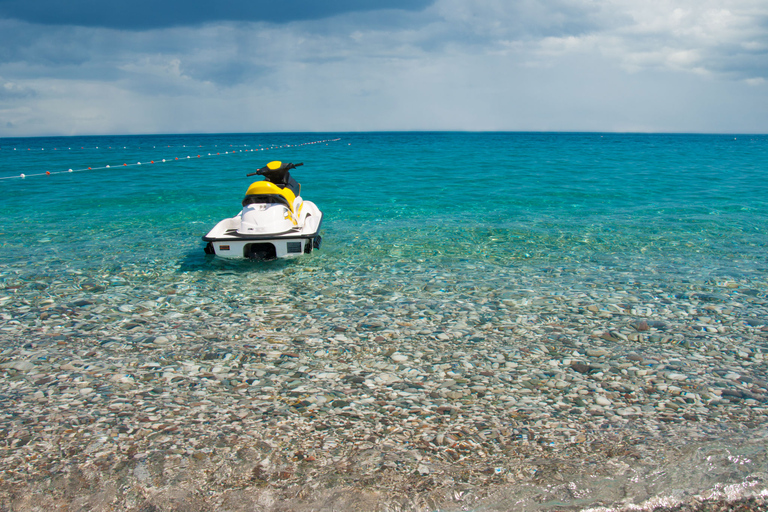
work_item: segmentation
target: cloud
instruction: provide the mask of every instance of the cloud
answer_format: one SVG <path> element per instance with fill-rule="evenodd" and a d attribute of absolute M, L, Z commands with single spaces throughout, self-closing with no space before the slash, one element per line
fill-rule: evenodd
<path fill-rule="evenodd" d="M 441 0 L 417 2 L 389 1 L 311 3 L 294 1 L 256 13 L 251 7 L 226 2 L 213 14 L 211 5 L 161 3 L 156 10 L 134 3 L 136 12 L 155 21 L 108 20 L 103 14 L 85 12 L 90 4 L 78 0 L 49 8 L 65 10 L 58 24 L 44 25 L 42 15 L 0 19 L 0 84 L 11 83 L 14 91 L 0 93 L 0 117 L 14 126 L 0 129 L 0 134 L 69 133 L 125 133 L 209 131 L 460 129 L 702 131 L 768 131 L 768 9 L 762 0 L 691 0 L 638 2 L 627 0 Z M 19 17 L 24 4 L 0 0 L 0 18 L 12 11 Z M 186 14 L 173 15 L 172 8 L 187 9 Z M 48 5 L 37 0 L 29 4 L 41 8 Z"/>
<path fill-rule="evenodd" d="M 735 80 L 768 77 L 768 8 L 762 0 L 680 0 L 673 5 L 663 0 L 650 0 L 638 3 L 633 0 L 525 0 L 510 2 L 503 0 L 445 0 L 413 2 L 398 0 L 315 2 L 302 1 L 239 4 L 230 0 L 206 20 L 209 5 L 159 3 L 160 10 L 134 6 L 134 11 L 176 27 L 128 32 L 116 28 L 139 26 L 122 15 L 123 24 L 98 24 L 113 28 L 96 28 L 62 25 L 77 20 L 62 16 L 56 18 L 61 25 L 43 29 L 32 23 L 0 21 L 0 62 L 24 62 L 31 66 L 88 67 L 102 61 L 122 69 L 158 55 L 181 59 L 190 77 L 222 84 L 236 84 L 263 77 L 273 65 L 334 59 L 425 58 L 446 52 L 514 54 L 526 56 L 531 66 L 556 65 L 561 59 L 584 52 L 604 56 L 630 72 L 657 69 L 719 75 Z M 86 17 L 84 0 L 65 2 L 53 1 L 49 10 L 43 0 L 0 0 L 0 13 L 36 7 L 32 21 L 64 8 L 74 17 Z M 93 7 L 104 5 L 119 14 L 122 3 L 93 3 Z M 188 19 L 169 15 L 174 8 L 184 12 Z M 285 9 L 285 16 L 270 14 L 275 9 Z M 289 24 L 266 22 L 276 20 L 294 21 Z M 237 21 L 213 22 L 218 19 L 236 18 Z M 417 9 L 397 9 L 406 3 Z M 391 8 L 373 13 L 369 9 Z M 314 18 L 331 16 L 319 22 Z"/>
<path fill-rule="evenodd" d="M 761 0 L 733 0 L 725 2 L 708 0 L 683 0 L 672 3 L 661 0 L 638 2 L 631 0 L 616 0 L 609 2 L 603 2 L 595 13 L 595 28 L 585 33 L 542 38 L 538 43 L 539 49 L 532 54 L 540 56 L 561 57 L 580 52 L 595 52 L 612 59 L 628 71 L 637 72 L 653 69 L 666 69 L 706 75 L 715 75 L 728 79 L 738 80 L 758 76 L 768 76 L 768 5 Z"/>
<path fill-rule="evenodd" d="M 35 96 L 36 94 L 34 90 L 30 88 L 11 81 L 6 81 L 0 75 L 0 103 L 6 100 L 10 100 L 27 99 Z"/>
<path fill-rule="evenodd" d="M 545 37 L 583 34 L 599 29 L 601 24 L 599 4 L 580 0 L 523 0 L 516 2 L 510 2 L 503 0 L 489 0 L 482 2 L 467 0 L 437 0 L 433 10 L 459 34 L 471 34 L 481 40 L 491 40 L 499 38 L 532 39 Z"/>
<path fill-rule="evenodd" d="M 282 23 L 299 20 L 312 20 L 321 19 L 349 12 L 359 12 L 390 9 L 421 10 L 433 0 L 279 0 L 217 0 L 213 2 L 206 0 L 68 0 L 0 0 L 0 17 L 47 25 L 66 25 L 111 28 L 125 30 L 142 30 L 177 26 L 196 25 L 221 21 L 259 21 Z"/>

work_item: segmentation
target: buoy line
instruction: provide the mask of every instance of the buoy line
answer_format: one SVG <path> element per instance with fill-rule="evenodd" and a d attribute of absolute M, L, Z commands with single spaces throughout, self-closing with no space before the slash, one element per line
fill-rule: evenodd
<path fill-rule="evenodd" d="M 105 169 L 134 167 L 137 166 L 176 162 L 182 160 L 188 160 L 209 157 L 213 157 L 246 152 L 254 152 L 290 148 L 323 143 L 334 142 L 341 140 L 340 138 L 293 144 L 276 145 L 254 149 L 243 149 L 213 153 L 201 154 L 194 156 L 189 155 L 181 157 L 167 158 L 142 162 L 117 164 L 118 165 L 108 165 L 97 167 L 91 167 L 76 169 L 71 168 L 63 171 L 49 171 L 32 174 L 23 174 L 12 176 L 0 177 L 0 180 L 17 179 L 24 179 L 30 177 L 54 175 Z M 243 147 L 246 145 L 242 145 L 238 147 Z"/>
<path fill-rule="evenodd" d="M 29 151 L 33 152 L 38 151 L 64 151 L 99 150 L 101 151 L 109 149 L 120 150 L 140 150 L 164 148 L 200 148 L 215 147 L 246 148 L 255 146 L 251 144 L 228 144 L 201 145 L 188 144 L 176 145 L 155 145 L 137 146 L 84 146 L 71 146 L 41 147 L 41 148 L 24 145 L 20 146 L 6 145 L 0 145 L 0 151 L 15 151 L 22 152 Z M 276 148 L 279 147 L 275 145 L 263 146 L 268 147 Z M 312 143 L 303 143 L 297 145 L 310 144 Z M 316 141 L 320 143 L 326 141 Z M 261 148 L 261 144 L 257 144 Z"/>

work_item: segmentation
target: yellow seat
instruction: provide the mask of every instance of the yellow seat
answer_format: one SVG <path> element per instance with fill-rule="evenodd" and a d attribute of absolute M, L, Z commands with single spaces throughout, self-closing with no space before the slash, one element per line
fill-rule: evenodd
<path fill-rule="evenodd" d="M 288 187 L 282 188 L 268 181 L 258 181 L 251 184 L 247 190 L 246 195 L 246 200 L 248 196 L 267 195 L 272 195 L 281 196 L 285 201 L 292 213 L 295 199 L 295 195 Z"/>

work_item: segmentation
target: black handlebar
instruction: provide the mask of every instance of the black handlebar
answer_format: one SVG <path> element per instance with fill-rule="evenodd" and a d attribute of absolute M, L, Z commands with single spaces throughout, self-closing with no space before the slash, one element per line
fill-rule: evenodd
<path fill-rule="evenodd" d="M 266 176 L 270 173 L 278 173 L 282 174 L 288 171 L 297 167 L 303 166 L 303 163 L 299 163 L 295 164 L 291 163 L 288 163 L 277 169 L 270 169 L 266 166 L 259 169 L 256 172 L 245 175 L 248 177 L 256 175 Z"/>

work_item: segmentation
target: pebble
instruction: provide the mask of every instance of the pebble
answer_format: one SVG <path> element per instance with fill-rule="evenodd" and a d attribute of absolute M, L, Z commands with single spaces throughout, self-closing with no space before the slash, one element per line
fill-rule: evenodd
<path fill-rule="evenodd" d="M 611 401 L 606 398 L 603 396 L 599 396 L 595 398 L 595 400 L 596 404 L 601 406 L 606 407 L 611 405 Z"/>
<path fill-rule="evenodd" d="M 122 489 L 111 507 L 125 509 L 186 481 L 214 509 L 226 509 L 225 496 L 234 489 L 261 489 L 277 504 L 299 496 L 316 497 L 329 486 L 374 489 L 391 498 L 396 490 L 417 500 L 471 490 L 489 496 L 503 485 L 559 487 L 572 467 L 615 468 L 625 462 L 663 468 L 679 456 L 678 439 L 729 439 L 764 431 L 768 425 L 768 338 L 759 321 L 768 317 L 765 283 L 758 279 L 731 287 L 663 274 L 628 286 L 625 276 L 606 270 L 515 268 L 455 272 L 424 263 L 373 263 L 367 268 L 307 261 L 257 272 L 207 269 L 189 272 L 138 265 L 81 274 L 54 273 L 25 278 L 3 274 L 0 321 L 0 461 L 4 486 L 60 492 L 68 486 L 50 475 L 72 474 L 70 494 L 83 502 L 106 489 Z M 456 503 L 424 505 L 422 509 L 462 508 Z"/>

